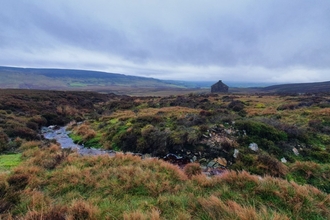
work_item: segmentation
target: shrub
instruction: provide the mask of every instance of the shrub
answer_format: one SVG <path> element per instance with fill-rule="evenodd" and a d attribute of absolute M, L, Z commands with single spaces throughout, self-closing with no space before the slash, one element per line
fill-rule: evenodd
<path fill-rule="evenodd" d="M 27 127 L 33 130 L 38 130 L 38 126 L 39 127 L 37 123 L 30 121 L 29 120 L 26 124 L 26 128 Z"/>
<path fill-rule="evenodd" d="M 150 133 L 154 131 L 155 129 L 153 125 L 149 124 L 148 124 L 141 129 L 141 133 L 142 137 L 146 137 L 150 135 Z"/>
<path fill-rule="evenodd" d="M 284 104 L 280 106 L 276 109 L 279 110 L 281 111 L 282 110 L 293 110 L 299 107 L 297 104 Z"/>
<path fill-rule="evenodd" d="M 14 126 L 16 127 L 6 129 L 6 132 L 9 137 L 20 137 L 29 140 L 33 140 L 38 139 L 38 134 L 33 130 L 29 128 L 21 126 Z"/>
<path fill-rule="evenodd" d="M 7 144 L 9 139 L 8 136 L 4 133 L 0 131 L 0 153 L 7 150 L 8 149 L 8 145 Z"/>
<path fill-rule="evenodd" d="M 228 106 L 228 108 L 232 109 L 233 111 L 238 112 L 242 111 L 244 108 L 244 104 L 243 102 L 238 100 L 235 100 L 231 102 Z"/>
<path fill-rule="evenodd" d="M 47 125 L 57 125 L 62 126 L 70 122 L 70 119 L 62 115 L 58 115 L 53 113 L 46 113 L 41 116 L 44 117 L 47 121 Z"/>
<path fill-rule="evenodd" d="M 46 118 L 43 117 L 39 115 L 35 116 L 34 116 L 28 121 L 36 123 L 39 127 L 42 126 L 46 126 L 47 122 Z"/>

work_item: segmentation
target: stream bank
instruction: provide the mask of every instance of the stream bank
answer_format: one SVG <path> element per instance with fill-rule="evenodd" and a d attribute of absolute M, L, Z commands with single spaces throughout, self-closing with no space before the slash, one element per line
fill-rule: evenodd
<path fill-rule="evenodd" d="M 111 156 L 115 156 L 116 152 L 112 150 L 105 150 L 93 148 L 87 148 L 82 145 L 76 144 L 73 141 L 69 136 L 70 132 L 67 130 L 67 126 L 62 126 L 52 125 L 47 127 L 42 127 L 41 132 L 42 136 L 46 139 L 51 140 L 56 140 L 56 142 L 60 144 L 61 148 L 66 149 L 76 150 L 79 154 L 83 156 L 92 155 L 102 155 L 107 154 Z M 224 166 L 219 166 L 219 164 L 216 160 L 212 160 L 208 162 L 206 166 L 201 166 L 203 173 L 208 176 L 220 175 L 227 170 Z M 162 159 L 171 163 L 180 166 L 182 169 L 187 163 L 193 162 L 186 158 L 178 156 L 174 154 L 168 154 L 162 158 Z M 133 153 L 133 155 L 137 155 L 143 158 L 151 157 L 149 155 L 142 155 L 138 153 L 136 154 Z"/>

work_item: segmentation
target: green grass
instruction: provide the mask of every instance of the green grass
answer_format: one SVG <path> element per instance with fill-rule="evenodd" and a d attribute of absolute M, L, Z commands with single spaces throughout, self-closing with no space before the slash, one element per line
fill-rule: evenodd
<path fill-rule="evenodd" d="M 0 172 L 5 172 L 9 171 L 14 167 L 18 166 L 21 162 L 21 154 L 7 154 L 5 155 L 0 155 Z"/>
<path fill-rule="evenodd" d="M 54 147 L 40 149 L 36 148 L 23 152 L 24 158 L 24 165 L 15 169 L 15 173 L 9 174 L 7 179 L 0 178 L 0 191 L 7 193 L 3 201 L 10 204 L 15 204 L 10 211 L 13 217 L 28 219 L 29 215 L 54 217 L 58 215 L 74 216 L 78 219 L 220 219 L 326 219 L 330 216 L 330 202 L 327 194 L 309 186 L 301 186 L 285 180 L 268 177 L 261 178 L 244 172 L 237 172 L 229 171 L 219 178 L 215 177 L 211 178 L 203 175 L 194 175 L 189 178 L 180 168 L 160 160 L 153 159 L 143 160 L 136 156 L 119 154 L 114 157 L 102 156 L 91 156 L 83 157 L 70 153 L 63 156 L 61 149 Z M 62 158 L 55 168 L 47 168 L 47 158 L 58 158 L 59 154 Z M 12 201 L 16 189 L 19 189 L 20 200 Z"/>
<path fill-rule="evenodd" d="M 68 136 L 72 139 L 75 144 L 81 144 L 83 140 L 82 137 L 82 136 L 72 133 L 69 133 Z"/>
<path fill-rule="evenodd" d="M 305 102 L 313 102 L 313 97 L 297 97 L 229 95 L 227 97 L 219 95 L 203 96 L 194 95 L 162 97 L 129 97 L 113 96 L 101 99 L 92 105 L 85 105 L 90 98 L 87 94 L 79 98 L 70 92 L 54 96 L 49 93 L 24 93 L 20 94 L 16 91 L 10 99 L 1 92 L 0 125 L 0 145 L 10 148 L 21 148 L 23 162 L 19 165 L 20 155 L 0 155 L 0 206 L 15 219 L 56 219 L 56 215 L 62 215 L 69 219 L 236 219 L 330 219 L 330 109 L 320 104 L 328 102 L 329 97 L 325 96 L 311 106 L 304 106 Z M 30 121 L 31 115 L 44 115 L 49 124 L 57 124 L 64 116 L 62 111 L 55 113 L 53 107 L 48 108 L 49 102 L 59 100 L 57 105 L 69 110 L 74 107 L 77 111 L 68 111 L 67 119 L 72 120 L 76 118 L 85 122 L 72 127 L 71 138 L 76 142 L 92 147 L 153 154 L 160 157 L 167 152 L 182 152 L 182 156 L 198 155 L 197 160 L 202 164 L 218 158 L 227 160 L 228 170 L 219 177 L 207 177 L 155 159 L 146 159 L 118 153 L 114 157 L 102 156 L 86 156 L 82 157 L 75 153 L 61 150 L 59 146 L 42 142 L 26 142 L 23 137 L 30 138 L 28 129 L 19 129 Z M 247 118 L 227 107 L 231 99 L 243 102 Z M 247 147 L 254 141 L 260 147 L 256 153 Z M 233 149 L 239 149 L 238 157 L 233 159 Z M 214 148 L 205 140 L 217 142 Z M 293 151 L 294 147 L 300 152 L 296 157 Z M 287 163 L 280 162 L 282 157 L 286 157 Z M 0 212 L 0 218 L 10 219 L 4 216 Z M 42 125 L 42 120 L 34 120 Z M 277 110 L 280 105 L 284 110 Z M 32 102 L 33 98 L 40 102 Z M 67 100 L 71 101 L 63 104 Z"/>

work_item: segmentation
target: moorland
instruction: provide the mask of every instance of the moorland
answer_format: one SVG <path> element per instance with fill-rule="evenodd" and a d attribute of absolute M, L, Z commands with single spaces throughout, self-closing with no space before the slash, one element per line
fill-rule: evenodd
<path fill-rule="evenodd" d="M 58 69 L 26 68 L 0 66 L 0 88 L 5 89 L 22 89 L 72 91 L 92 91 L 106 93 L 113 93 L 121 95 L 146 96 L 165 96 L 181 94 L 198 93 L 208 93 L 213 81 L 192 81 L 188 79 L 184 81 L 172 80 L 163 80 L 152 78 L 127 75 L 122 74 L 88 70 L 70 69 Z M 257 81 L 255 82 L 225 82 L 230 87 L 229 91 L 233 93 L 280 93 L 284 94 L 307 93 L 313 93 L 328 92 L 330 89 L 330 82 L 295 83 L 287 84 L 261 83 Z"/>
<path fill-rule="evenodd" d="M 330 94 L 325 93 L 309 94 L 205 94 L 191 93 L 183 95 L 159 96 L 132 96 L 75 91 L 52 91 L 4 89 L 0 93 L 0 218 L 5 219 L 330 219 Z M 118 152 L 115 156 L 103 155 L 82 156 L 73 150 L 63 149 L 54 141 L 44 139 L 40 132 L 42 127 L 52 125 L 64 126 L 68 124 L 72 140 L 87 147 L 100 148 Z M 169 153 L 185 159 L 185 164 L 164 160 Z"/>
<path fill-rule="evenodd" d="M 54 90 L 67 91 L 93 91 L 107 93 L 113 93 L 125 95 L 158 95 L 185 94 L 198 91 L 203 92 L 207 91 L 212 82 L 193 82 L 183 81 L 163 80 L 147 77 L 141 77 L 121 74 L 96 71 L 69 69 L 49 69 L 29 68 L 7 67 L 0 66 L 0 88 L 21 89 Z"/>

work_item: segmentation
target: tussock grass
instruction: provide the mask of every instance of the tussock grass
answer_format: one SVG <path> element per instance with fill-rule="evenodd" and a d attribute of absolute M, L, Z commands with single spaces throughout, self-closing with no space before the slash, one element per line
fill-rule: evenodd
<path fill-rule="evenodd" d="M 220 176 L 210 178 L 200 173 L 196 164 L 191 164 L 184 170 L 172 164 L 154 158 L 143 160 L 139 157 L 131 155 L 119 154 L 113 157 L 107 155 L 82 157 L 75 153 L 65 153 L 61 161 L 53 168 L 46 167 L 43 158 L 53 158 L 57 155 L 63 155 L 62 150 L 53 144 L 50 148 L 30 148 L 24 151 L 23 163 L 13 170 L 13 174 L 0 175 L 0 192 L 3 196 L 2 204 L 8 204 L 1 212 L 0 217 L 31 219 L 306 219 L 326 219 L 330 217 L 330 196 L 309 185 L 302 186 L 295 183 L 269 176 L 263 177 L 252 175 L 247 172 L 226 171 Z"/>
<path fill-rule="evenodd" d="M 184 173 L 190 178 L 195 175 L 200 175 L 202 170 L 200 166 L 200 164 L 196 163 L 191 163 L 187 164 L 184 168 Z"/>
<path fill-rule="evenodd" d="M 119 110 L 113 113 L 109 116 L 104 117 L 104 119 L 117 119 L 123 121 L 129 119 L 141 117 L 154 116 L 152 115 L 162 114 L 167 117 L 177 116 L 180 117 L 184 116 L 189 113 L 193 113 L 197 114 L 202 110 L 200 109 L 196 109 L 184 107 L 175 106 L 173 107 L 164 107 L 160 109 L 158 108 L 145 108 L 138 110 L 140 111 L 135 112 L 132 110 Z"/>
<path fill-rule="evenodd" d="M 10 172 L 0 173 L 0 219 L 330 219 L 330 171 L 329 160 L 330 130 L 329 97 L 324 95 L 314 96 L 297 96 L 192 94 L 179 96 L 161 97 L 134 97 L 71 92 L 5 91 L 0 94 L 0 152 L 21 151 L 21 162 L 11 167 Z M 56 144 L 37 141 L 40 127 L 52 124 L 63 125 L 72 120 L 85 121 L 81 124 L 72 124 L 72 138 L 88 147 L 103 147 L 109 149 L 146 153 L 162 157 L 168 153 L 176 153 L 191 159 L 194 155 L 201 162 L 221 157 L 226 159 L 228 169 L 218 176 L 212 177 L 204 176 L 198 164 L 189 164 L 184 168 L 153 158 L 144 160 L 136 156 L 117 153 L 116 157 L 104 156 L 80 156 L 76 153 L 63 150 Z M 215 137 L 221 142 L 221 146 L 212 147 L 201 141 Z M 248 149 L 249 143 L 257 143 L 260 148 L 257 152 Z M 237 158 L 233 158 L 234 149 L 239 151 Z M 299 155 L 293 154 L 294 147 L 299 151 Z M 284 156 L 286 163 L 280 161 Z"/>

